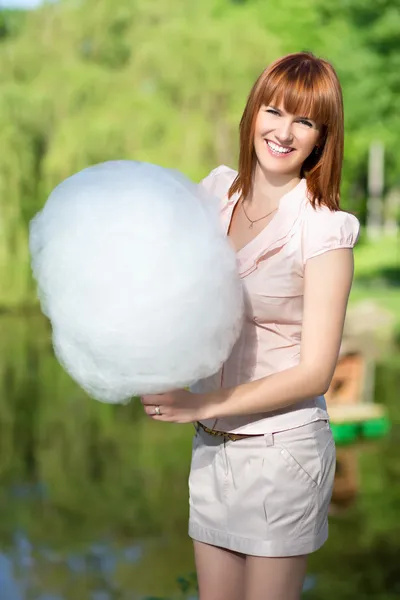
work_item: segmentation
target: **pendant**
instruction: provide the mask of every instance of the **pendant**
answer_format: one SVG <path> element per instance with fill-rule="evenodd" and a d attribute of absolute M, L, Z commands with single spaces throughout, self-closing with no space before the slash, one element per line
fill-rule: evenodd
<path fill-rule="evenodd" d="M 250 229 L 254 228 L 253 227 L 253 222 L 251 222 L 249 226 Z"/>

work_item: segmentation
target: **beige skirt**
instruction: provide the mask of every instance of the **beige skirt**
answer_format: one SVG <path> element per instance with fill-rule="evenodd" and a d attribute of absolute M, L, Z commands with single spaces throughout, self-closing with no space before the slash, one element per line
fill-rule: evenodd
<path fill-rule="evenodd" d="M 308 554 L 320 548 L 328 538 L 328 511 L 333 488 L 336 460 L 335 445 L 328 421 L 317 421 L 297 428 L 259 437 L 251 437 L 235 441 L 208 434 L 200 428 L 194 436 L 189 484 L 190 515 L 189 520 L 189 536 L 195 540 L 249 555 L 271 557 L 284 557 Z"/>

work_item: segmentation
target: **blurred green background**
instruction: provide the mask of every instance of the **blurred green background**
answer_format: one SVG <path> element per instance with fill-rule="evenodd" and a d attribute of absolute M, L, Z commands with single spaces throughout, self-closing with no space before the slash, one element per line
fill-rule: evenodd
<path fill-rule="evenodd" d="M 38 310 L 27 250 L 28 224 L 56 184 L 83 167 L 106 160 L 124 158 L 151 162 L 181 170 L 196 181 L 220 163 L 236 166 L 240 117 L 252 82 L 271 61 L 287 52 L 309 50 L 333 62 L 342 82 L 345 100 L 346 142 L 342 190 L 343 206 L 358 215 L 364 228 L 356 252 L 356 277 L 350 304 L 370 300 L 393 315 L 393 343 L 382 347 L 378 359 L 375 398 L 387 406 L 392 423 L 390 436 L 360 449 L 358 456 L 360 492 L 355 503 L 332 517 L 330 542 L 312 558 L 304 596 L 312 600 L 394 600 L 400 598 L 400 392 L 400 247 L 398 238 L 400 179 L 400 0 L 284 0 L 280 3 L 264 0 L 64 0 L 31 11 L 0 9 L 0 320 L 0 600 L 141 600 L 145 598 L 194 598 L 192 545 L 187 537 L 187 492 L 192 426 L 157 424 L 144 418 L 140 404 L 112 408 L 88 399 L 61 369 L 52 354 L 49 326 Z M 384 184 L 380 194 L 382 226 L 375 236 L 367 236 L 369 153 L 373 142 L 385 147 Z"/>

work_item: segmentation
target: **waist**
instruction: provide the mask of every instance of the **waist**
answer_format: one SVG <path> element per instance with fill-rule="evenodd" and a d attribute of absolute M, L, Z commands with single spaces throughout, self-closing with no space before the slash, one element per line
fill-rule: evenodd
<path fill-rule="evenodd" d="M 225 417 L 216 419 L 202 419 L 202 425 L 210 429 L 231 434 L 252 435 L 259 435 L 278 432 L 299 427 L 321 419 L 325 420 L 329 420 L 325 399 L 323 396 L 298 402 L 284 409 L 266 413 Z"/>
<path fill-rule="evenodd" d="M 316 431 L 323 427 L 328 427 L 330 430 L 329 420 L 321 418 L 308 423 L 306 423 L 300 426 L 282 430 L 267 434 L 238 434 L 221 431 L 211 428 L 210 428 L 199 422 L 194 423 L 195 428 L 198 433 L 201 430 L 210 435 L 219 437 L 223 440 L 236 441 L 244 439 L 255 438 L 257 437 L 276 436 L 281 440 L 286 438 L 290 439 L 294 436 L 297 436 Z"/>
<path fill-rule="evenodd" d="M 263 437 L 265 434 L 238 434 L 221 431 L 210 428 L 206 426 L 198 421 L 194 424 L 197 431 L 200 428 L 207 433 L 214 436 L 221 436 L 231 441 L 236 441 L 242 439 L 253 437 Z"/>

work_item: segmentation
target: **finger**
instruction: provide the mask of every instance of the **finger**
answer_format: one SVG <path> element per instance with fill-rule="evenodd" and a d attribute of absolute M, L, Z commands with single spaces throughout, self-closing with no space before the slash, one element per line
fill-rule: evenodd
<path fill-rule="evenodd" d="M 166 411 L 163 409 L 158 405 L 147 405 L 143 407 L 145 411 L 148 416 L 153 417 L 159 418 L 163 416 L 166 417 Z M 157 414 L 157 408 L 161 409 L 160 410 L 160 414 Z"/>
<path fill-rule="evenodd" d="M 144 406 L 149 405 L 154 406 L 158 404 L 161 399 L 159 396 L 155 395 L 146 395 L 141 398 L 141 401 Z"/>

